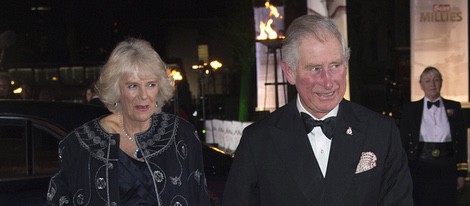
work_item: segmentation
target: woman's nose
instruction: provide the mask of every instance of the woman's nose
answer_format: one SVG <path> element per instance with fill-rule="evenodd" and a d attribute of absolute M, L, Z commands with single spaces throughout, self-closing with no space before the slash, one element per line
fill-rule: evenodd
<path fill-rule="evenodd" d="M 148 93 L 145 87 L 143 87 L 142 89 L 141 87 L 139 94 L 140 92 L 140 98 L 142 99 L 146 99 L 148 97 Z"/>

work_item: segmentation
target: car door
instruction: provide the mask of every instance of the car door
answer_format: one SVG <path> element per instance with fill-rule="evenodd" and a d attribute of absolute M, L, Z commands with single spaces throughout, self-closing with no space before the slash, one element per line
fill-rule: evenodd
<path fill-rule="evenodd" d="M 10 191 L 20 191 L 39 188 L 45 188 L 49 179 L 57 170 L 58 162 L 57 150 L 59 141 L 67 132 L 59 126 L 42 119 L 26 116 L 0 115 L 0 192 Z"/>

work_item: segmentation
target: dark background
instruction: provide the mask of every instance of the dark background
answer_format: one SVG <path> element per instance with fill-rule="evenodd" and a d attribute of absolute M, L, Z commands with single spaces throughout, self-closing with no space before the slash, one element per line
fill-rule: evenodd
<path fill-rule="evenodd" d="M 0 32 L 12 31 L 14 43 L 6 46 L 0 67 L 7 68 L 29 65 L 59 65 L 102 64 L 118 41 L 130 36 L 142 38 L 151 42 L 159 54 L 168 62 L 177 62 L 182 66 L 189 85 L 193 103 L 198 105 L 198 74 L 190 69 L 191 65 L 197 62 L 197 44 L 209 44 L 210 56 L 223 62 L 224 68 L 213 83 L 210 115 L 225 119 L 238 119 L 238 113 L 238 99 L 240 94 L 241 82 L 248 81 L 248 92 L 249 102 L 250 119 L 256 119 L 256 94 L 254 54 L 254 33 L 253 6 L 263 6 L 264 1 L 252 0 L 173 0 L 169 1 L 155 0 L 98 0 L 94 1 L 52 0 L 48 1 L 4 0 L 0 2 Z M 378 0 L 374 1 L 347 1 L 348 36 L 349 44 L 351 49 L 350 72 L 350 99 L 378 112 L 397 117 L 400 105 L 410 99 L 409 79 L 410 69 L 410 2 L 406 0 Z M 306 13 L 306 1 L 279 1 L 269 1 L 275 5 L 285 5 L 285 27 L 295 18 Z M 40 10 L 44 6 L 49 10 Z M 292 98 L 295 93 L 288 93 Z M 247 79 L 246 73 L 251 74 Z"/>

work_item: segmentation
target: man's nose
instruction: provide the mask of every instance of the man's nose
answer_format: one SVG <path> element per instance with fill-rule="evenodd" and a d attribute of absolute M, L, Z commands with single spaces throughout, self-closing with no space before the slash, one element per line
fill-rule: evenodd
<path fill-rule="evenodd" d="M 321 71 L 321 78 L 323 82 L 323 85 L 325 89 L 330 89 L 333 85 L 332 80 L 332 76 L 329 72 L 329 71 L 324 69 L 324 70 Z"/>

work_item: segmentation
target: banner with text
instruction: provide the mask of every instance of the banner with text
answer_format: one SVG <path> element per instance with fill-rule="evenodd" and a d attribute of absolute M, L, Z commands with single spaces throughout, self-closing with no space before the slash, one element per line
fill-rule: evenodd
<path fill-rule="evenodd" d="M 411 11 L 411 43 L 411 72 L 410 76 L 411 88 L 411 100 L 415 101 L 422 98 L 424 94 L 421 89 L 419 83 L 419 77 L 426 66 L 433 66 L 440 70 L 443 76 L 443 84 L 441 94 L 444 98 L 447 98 L 462 102 L 468 102 L 469 86 L 468 72 L 469 68 L 468 61 L 468 11 L 467 0 L 412 0 L 410 5 Z"/>
<path fill-rule="evenodd" d="M 307 0 L 308 15 L 317 15 L 326 16 L 334 20 L 347 43 L 348 38 L 347 37 L 347 19 L 346 4 L 346 0 Z M 344 97 L 347 99 L 350 99 L 349 84 L 349 73 L 347 76 L 347 89 Z"/>

